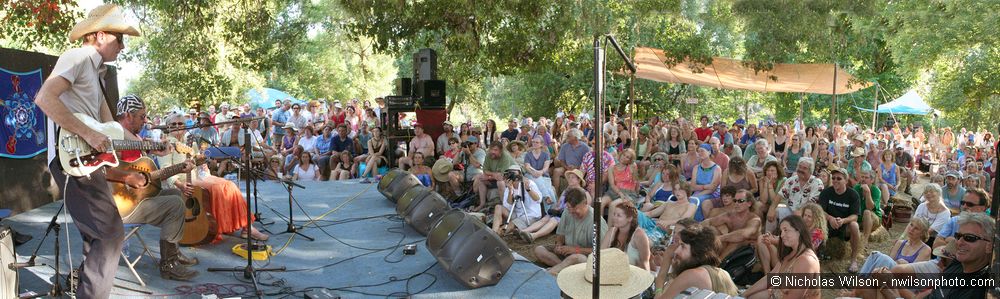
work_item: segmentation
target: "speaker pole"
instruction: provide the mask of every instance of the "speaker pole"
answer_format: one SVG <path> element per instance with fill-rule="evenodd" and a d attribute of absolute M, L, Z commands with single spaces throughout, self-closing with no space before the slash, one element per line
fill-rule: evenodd
<path fill-rule="evenodd" d="M 600 290 L 600 258 L 599 245 L 601 241 L 600 230 L 601 212 L 600 197 L 603 193 L 600 184 L 602 180 L 603 136 L 603 128 L 602 130 L 604 116 L 602 99 L 604 91 L 604 51 L 601 47 L 600 39 L 601 35 L 595 35 L 593 44 L 594 58 L 594 95 L 595 117 L 595 146 L 593 150 L 594 160 L 595 178 L 594 187 L 595 193 L 592 199 L 593 219 L 593 238 L 592 251 L 594 258 L 592 285 L 592 298 L 599 298 Z"/>
<path fill-rule="evenodd" d="M 994 179 L 994 183 L 992 187 L 992 198 L 991 209 L 993 210 L 992 214 L 995 221 L 994 240 L 1000 239 L 1000 215 L 997 211 L 1000 206 L 1000 180 Z M 1000 271 L 995 270 L 1000 268 L 1000 246 L 993 246 L 993 269 L 992 274 L 994 281 L 1000 280 Z M 991 292 L 995 297 L 1000 295 L 1000 286 L 992 288 Z M 995 153 L 1000 153 L 1000 141 L 992 146 L 994 146 Z M 1000 172 L 995 170 L 997 166 L 994 164 L 994 170 L 993 177 L 996 178 L 996 174 Z M 998 125 L 998 130 L 1000 130 L 1000 125 Z"/>

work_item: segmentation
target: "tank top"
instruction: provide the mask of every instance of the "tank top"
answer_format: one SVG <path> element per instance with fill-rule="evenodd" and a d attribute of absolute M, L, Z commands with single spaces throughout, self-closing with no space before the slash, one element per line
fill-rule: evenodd
<path fill-rule="evenodd" d="M 791 148 L 786 152 L 788 162 L 786 165 L 786 173 L 793 173 L 798 164 L 799 159 L 802 157 L 805 152 L 804 148 L 800 147 L 798 153 L 793 152 Z"/>
<path fill-rule="evenodd" d="M 885 182 L 891 185 L 895 185 L 897 181 L 896 170 L 896 164 L 891 164 L 891 166 L 887 169 L 884 163 L 880 165 L 882 172 L 882 177 Z"/>
<path fill-rule="evenodd" d="M 637 183 L 631 174 L 631 165 L 629 165 L 624 168 L 625 169 L 619 170 L 615 167 L 613 171 L 615 178 L 615 182 L 618 188 L 623 189 L 630 190 L 636 190 Z"/>
<path fill-rule="evenodd" d="M 666 145 L 667 149 L 667 154 L 670 155 L 678 155 L 681 153 L 680 150 L 680 142 L 678 142 L 677 146 L 671 146 L 669 140 Z M 679 160 L 675 160 L 673 161 L 669 161 L 672 163 L 676 166 L 681 167 L 680 162 Z"/>
<path fill-rule="evenodd" d="M 894 259 L 901 259 L 905 260 L 909 263 L 914 263 L 916 259 L 920 253 L 927 245 L 925 244 L 921 244 L 922 246 L 915 252 L 911 255 L 907 256 L 902 254 L 902 251 L 908 243 L 908 240 L 904 240 L 902 244 L 897 251 L 896 255 L 895 255 Z"/>
<path fill-rule="evenodd" d="M 663 190 L 663 188 L 662 183 L 661 185 L 656 191 L 653 195 L 652 198 L 653 201 L 667 201 L 673 194 L 672 190 Z"/>
<path fill-rule="evenodd" d="M 779 153 L 777 152 L 784 153 L 787 141 L 787 138 L 786 141 L 779 144 L 776 139 L 774 142 L 774 152 Z"/>
<path fill-rule="evenodd" d="M 636 265 L 638 263 L 639 259 L 639 253 L 637 249 L 632 243 L 633 242 L 629 242 L 628 247 L 627 245 L 626 253 L 629 259 L 629 263 L 632 265 Z"/>
<path fill-rule="evenodd" d="M 692 163 L 689 161 L 685 161 L 681 160 L 684 162 L 681 167 L 682 175 L 684 176 L 686 180 L 691 178 L 693 175 L 694 166 L 699 163 Z M 693 160 L 691 159 L 686 159 L 689 160 Z"/>
<path fill-rule="evenodd" d="M 636 153 L 638 158 L 643 158 L 646 156 L 647 148 L 647 143 L 639 143 L 637 147 L 637 149 Z"/>
<path fill-rule="evenodd" d="M 706 169 L 700 165 L 698 165 L 699 170 L 697 174 L 696 183 L 699 185 L 707 185 L 711 183 L 714 177 L 714 170 L 719 164 L 713 164 L 712 166 Z"/>
<path fill-rule="evenodd" d="M 751 185 L 745 173 L 743 177 L 740 181 L 734 182 L 731 180 L 726 181 L 728 182 L 724 182 L 724 185 L 728 186 L 732 186 L 734 187 L 738 189 L 736 190 L 742 189 L 747 190 L 751 190 Z"/>

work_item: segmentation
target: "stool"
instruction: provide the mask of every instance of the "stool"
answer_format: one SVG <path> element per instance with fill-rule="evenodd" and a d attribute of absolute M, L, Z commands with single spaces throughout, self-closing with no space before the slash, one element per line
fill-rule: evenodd
<path fill-rule="evenodd" d="M 134 267 L 141 259 L 145 254 L 155 261 L 156 259 L 152 254 L 146 243 L 139 233 L 140 230 L 145 224 L 124 224 L 124 228 L 126 232 L 122 249 L 121 255 L 132 274 L 138 281 L 141 286 L 145 287 L 146 284 L 137 272 Z M 133 237 L 138 239 L 142 249 L 134 259 L 130 257 L 128 250 L 130 243 L 130 241 Z"/>

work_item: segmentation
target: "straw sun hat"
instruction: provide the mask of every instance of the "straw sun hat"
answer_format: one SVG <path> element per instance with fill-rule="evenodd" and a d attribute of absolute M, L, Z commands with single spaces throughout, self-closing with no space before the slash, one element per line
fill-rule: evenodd
<path fill-rule="evenodd" d="M 94 32 L 102 31 L 120 33 L 133 36 L 140 36 L 140 32 L 134 27 L 126 23 L 124 16 L 120 7 L 113 4 L 106 4 L 97 7 L 89 12 L 87 18 L 75 25 L 72 29 L 69 35 L 70 42 L 78 40 L 87 34 Z"/>
<path fill-rule="evenodd" d="M 654 277 L 646 270 L 629 264 L 628 255 L 616 248 L 601 249 L 600 298 L 631 298 L 643 292 L 653 283 Z M 586 264 L 578 264 L 570 266 L 561 271 L 557 278 L 557 283 L 561 291 L 572 298 L 592 298 L 592 283 L 594 259 L 594 255 L 590 254 Z"/>

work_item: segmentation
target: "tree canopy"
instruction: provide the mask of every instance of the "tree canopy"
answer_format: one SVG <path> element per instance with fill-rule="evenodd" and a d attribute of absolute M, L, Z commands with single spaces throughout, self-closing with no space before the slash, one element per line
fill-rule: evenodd
<path fill-rule="evenodd" d="M 872 115 L 850 106 L 869 107 L 915 89 L 922 93 L 933 107 L 944 112 L 944 125 L 979 127 L 1000 122 L 1000 115 L 988 112 L 1000 109 L 1000 49 L 998 43 L 1000 1 L 879 1 L 675 0 L 569 1 L 565 0 L 503 1 L 439 0 L 425 1 L 345 0 L 224 0 L 219 1 L 113 0 L 135 15 L 145 36 L 129 40 L 126 59 L 144 65 L 142 75 L 131 83 L 128 91 L 144 96 L 155 109 L 242 101 L 247 88 L 273 87 L 305 99 L 370 99 L 392 93 L 392 79 L 410 76 L 410 54 L 421 48 L 434 48 L 439 55 L 438 76 L 447 81 L 453 118 L 551 115 L 558 111 L 581 112 L 591 107 L 593 36 L 612 33 L 629 54 L 635 45 L 665 49 L 671 63 L 690 61 L 702 66 L 716 56 L 742 59 L 755 70 L 765 70 L 775 63 L 837 63 L 862 80 L 876 82 L 880 86 L 837 98 L 838 118 L 871 121 Z M 611 111 L 635 111 L 637 118 L 656 115 L 694 117 L 703 113 L 725 119 L 750 116 L 752 121 L 770 116 L 783 122 L 801 116 L 809 123 L 829 119 L 833 98 L 825 95 L 765 94 L 635 80 L 622 73 L 622 61 L 608 48 L 607 103 Z M 68 0 L 2 1 L 0 45 L 57 54 L 70 45 L 64 36 L 84 13 Z M 910 120 L 930 121 L 916 116 Z"/>

